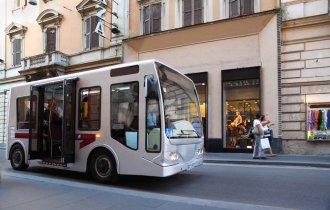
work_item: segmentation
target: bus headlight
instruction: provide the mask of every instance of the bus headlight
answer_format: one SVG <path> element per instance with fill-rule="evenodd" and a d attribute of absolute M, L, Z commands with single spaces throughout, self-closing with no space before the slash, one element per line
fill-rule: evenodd
<path fill-rule="evenodd" d="M 166 159 L 170 161 L 177 161 L 179 158 L 179 153 L 177 152 L 170 152 L 165 156 L 167 156 Z"/>

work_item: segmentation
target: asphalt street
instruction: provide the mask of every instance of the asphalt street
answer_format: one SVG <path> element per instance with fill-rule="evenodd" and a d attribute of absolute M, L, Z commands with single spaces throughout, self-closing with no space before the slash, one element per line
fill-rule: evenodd
<path fill-rule="evenodd" d="M 103 185 L 96 183 L 84 174 L 31 166 L 26 172 L 18 172 L 11 169 L 7 162 L 2 163 L 2 181 L 0 189 L 0 209 L 59 209 L 112 209 L 246 209 L 325 209 L 330 209 L 330 169 L 322 168 L 277 166 L 238 165 L 226 164 L 206 164 L 191 171 L 186 172 L 167 178 L 159 178 L 135 176 L 123 176 L 117 185 Z"/>

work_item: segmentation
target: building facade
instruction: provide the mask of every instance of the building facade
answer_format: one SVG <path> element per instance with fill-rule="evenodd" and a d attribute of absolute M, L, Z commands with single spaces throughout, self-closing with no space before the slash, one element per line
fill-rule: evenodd
<path fill-rule="evenodd" d="M 194 81 L 198 91 L 203 120 L 206 150 L 210 152 L 252 152 L 252 141 L 246 137 L 246 133 L 252 125 L 255 113 L 269 113 L 274 138 L 273 151 L 293 154 L 330 154 L 330 137 L 326 123 L 330 121 L 324 121 L 321 129 L 322 117 L 318 120 L 319 116 L 325 116 L 330 107 L 329 64 L 330 55 L 329 0 L 323 0 L 148 0 L 97 1 L 87 0 L 38 0 L 36 6 L 30 5 L 28 0 L 16 0 L 14 1 L 1 1 L 0 10 L 5 11 L 5 18 L 0 21 L 1 35 L 0 64 L 0 143 L 6 141 L 5 126 L 9 91 L 11 86 L 29 81 L 126 62 L 149 59 L 157 59 L 183 72 Z M 316 111 L 318 115 L 315 120 Z"/>
<path fill-rule="evenodd" d="M 330 154 L 330 117 L 330 86 L 330 31 L 329 0 L 305 1 L 294 1 L 282 0 L 282 6 L 284 14 L 282 25 L 282 66 L 281 83 L 282 89 L 281 93 L 282 125 L 283 150 L 285 153 L 304 154 Z"/>
<path fill-rule="evenodd" d="M 195 82 L 199 95 L 204 125 L 205 142 L 206 150 L 212 152 L 226 151 L 237 152 L 252 152 L 252 141 L 244 136 L 252 125 L 255 114 L 268 112 L 272 122 L 273 133 L 277 143 L 277 150 L 281 148 L 280 111 L 279 105 L 280 89 L 280 29 L 281 21 L 278 10 L 281 2 L 274 0 L 269 1 L 241 0 L 226 1 L 222 0 L 201 0 L 197 1 L 185 0 L 172 1 L 150 0 L 130 1 L 131 36 L 123 42 L 123 61 L 127 62 L 135 60 L 158 59 L 178 69 L 187 75 Z M 235 123 L 236 114 L 238 111 L 241 117 L 240 123 Z"/>
<path fill-rule="evenodd" d="M 28 0 L 19 0 L 11 1 L 1 1 L 1 10 L 5 10 L 5 18 L 1 20 L 1 47 L 1 59 L 4 60 L 0 64 L 0 143 L 6 143 L 6 115 L 8 108 L 8 98 L 10 89 L 13 85 L 75 72 L 88 70 L 110 65 L 117 64 L 121 62 L 122 53 L 121 40 L 127 37 L 128 33 L 128 22 L 127 13 L 129 4 L 127 0 L 116 2 L 104 0 L 100 1 L 80 0 L 38 0 L 36 5 L 31 5 Z"/>

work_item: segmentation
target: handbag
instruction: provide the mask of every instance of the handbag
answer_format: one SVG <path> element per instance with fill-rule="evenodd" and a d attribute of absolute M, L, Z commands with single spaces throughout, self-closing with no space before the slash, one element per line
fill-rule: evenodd
<path fill-rule="evenodd" d="M 257 127 L 254 127 L 252 131 L 252 134 L 256 135 L 260 135 L 259 131 Z"/>
<path fill-rule="evenodd" d="M 270 144 L 268 138 L 261 138 L 260 140 L 261 148 L 264 149 L 270 148 Z"/>

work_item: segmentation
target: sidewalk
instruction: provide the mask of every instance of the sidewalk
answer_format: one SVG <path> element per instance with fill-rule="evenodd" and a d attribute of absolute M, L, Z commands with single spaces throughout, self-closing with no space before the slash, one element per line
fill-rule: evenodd
<path fill-rule="evenodd" d="M 297 155 L 279 154 L 275 157 L 269 157 L 265 160 L 258 160 L 252 159 L 252 154 L 248 153 L 204 153 L 204 163 L 213 163 L 230 164 L 234 164 L 269 165 L 293 166 L 306 166 L 313 167 L 330 168 L 330 155 Z"/>

